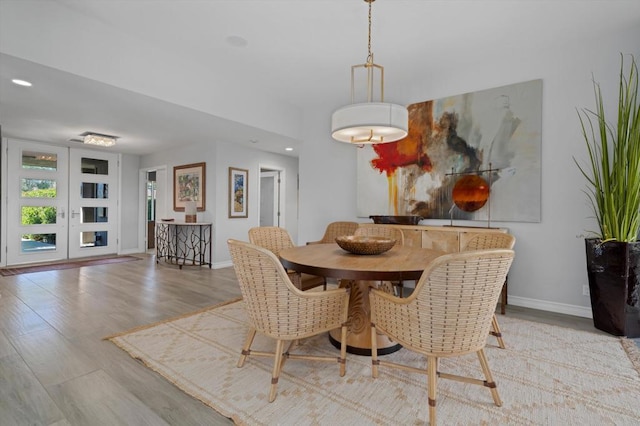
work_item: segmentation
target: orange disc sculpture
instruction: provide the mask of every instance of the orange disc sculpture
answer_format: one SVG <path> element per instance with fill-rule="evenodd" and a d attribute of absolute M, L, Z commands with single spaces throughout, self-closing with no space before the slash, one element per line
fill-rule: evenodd
<path fill-rule="evenodd" d="M 484 179 L 477 175 L 465 175 L 456 182 L 452 194 L 455 205 L 461 210 L 467 212 L 473 212 L 483 207 L 489 198 L 489 185 Z"/>

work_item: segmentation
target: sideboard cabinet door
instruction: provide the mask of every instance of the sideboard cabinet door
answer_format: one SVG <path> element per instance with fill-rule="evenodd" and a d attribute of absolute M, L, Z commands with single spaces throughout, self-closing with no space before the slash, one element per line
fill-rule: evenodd
<path fill-rule="evenodd" d="M 432 249 L 444 251 L 448 253 L 459 252 L 459 233 L 454 231 L 424 230 L 422 233 L 422 247 Z"/>

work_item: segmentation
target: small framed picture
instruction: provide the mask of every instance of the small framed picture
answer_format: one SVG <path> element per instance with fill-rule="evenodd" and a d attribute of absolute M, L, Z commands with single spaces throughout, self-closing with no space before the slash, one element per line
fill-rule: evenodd
<path fill-rule="evenodd" d="M 229 218 L 248 218 L 248 170 L 229 167 Z"/>
<path fill-rule="evenodd" d="M 192 201 L 196 202 L 197 211 L 204 211 L 206 207 L 205 203 L 206 185 L 206 162 L 176 166 L 173 169 L 174 176 L 173 183 L 173 211 L 185 211 L 185 206 L 186 202 Z"/>

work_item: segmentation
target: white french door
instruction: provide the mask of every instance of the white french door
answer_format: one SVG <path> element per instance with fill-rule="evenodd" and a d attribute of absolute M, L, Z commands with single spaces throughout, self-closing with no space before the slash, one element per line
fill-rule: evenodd
<path fill-rule="evenodd" d="M 118 155 L 94 150 L 70 149 L 69 170 L 69 241 L 68 246 L 69 258 L 74 258 L 117 253 L 117 228 L 118 206 L 117 200 L 118 188 Z"/>
<path fill-rule="evenodd" d="M 68 192 L 68 148 L 35 143 L 11 141 L 8 146 L 7 155 L 7 257 L 7 265 L 59 260 L 67 258 L 67 245 L 68 233 L 67 224 Z"/>
<path fill-rule="evenodd" d="M 118 189 L 118 155 L 99 151 L 70 148 L 25 141 L 9 140 L 7 152 L 7 265 L 13 265 L 116 253 L 117 249 Z"/>

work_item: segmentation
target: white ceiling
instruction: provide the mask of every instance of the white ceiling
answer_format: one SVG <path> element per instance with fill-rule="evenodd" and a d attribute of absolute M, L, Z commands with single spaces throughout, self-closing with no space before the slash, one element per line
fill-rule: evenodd
<path fill-rule="evenodd" d="M 362 0 L 0 0 L 0 122 L 4 136 L 63 143 L 88 130 L 120 136 L 118 151 L 143 155 L 180 144 L 219 141 L 241 144 L 296 157 L 303 129 L 281 130 L 283 126 L 260 123 L 260 118 L 243 120 L 232 111 L 234 98 L 266 114 L 293 115 L 293 122 L 304 109 L 320 105 L 336 107 L 349 102 L 349 66 L 366 61 L 367 48 L 367 4 Z M 517 51 L 535 53 L 546 46 L 581 40 L 593 42 L 595 36 L 616 29 L 640 25 L 640 0 L 378 0 L 373 3 L 373 31 L 372 48 L 377 62 L 385 66 L 386 100 L 406 104 L 425 99 L 402 99 L 404 82 L 425 80 L 455 68 L 509 55 Z M 9 80 L 22 77 L 35 83 L 31 88 L 17 87 Z M 231 36 L 246 39 L 246 47 L 236 47 L 226 39 Z M 284 151 L 285 145 L 297 148 L 291 154 Z"/>

